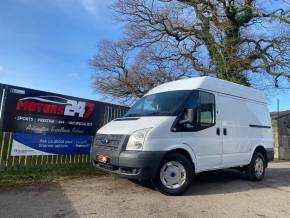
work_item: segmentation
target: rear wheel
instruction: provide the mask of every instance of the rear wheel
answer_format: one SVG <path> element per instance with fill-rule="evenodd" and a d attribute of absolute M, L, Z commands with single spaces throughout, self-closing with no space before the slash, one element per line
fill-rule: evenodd
<path fill-rule="evenodd" d="M 168 195 L 179 195 L 183 193 L 190 185 L 192 181 L 194 173 L 193 165 L 190 160 L 187 159 L 184 155 L 177 153 L 170 153 L 165 159 L 162 163 L 160 167 L 154 180 L 154 184 L 161 193 Z"/>
<path fill-rule="evenodd" d="M 266 163 L 264 155 L 259 152 L 255 152 L 253 155 L 251 162 L 246 168 L 246 174 L 248 179 L 252 181 L 260 181 L 264 178 L 266 166 Z"/>

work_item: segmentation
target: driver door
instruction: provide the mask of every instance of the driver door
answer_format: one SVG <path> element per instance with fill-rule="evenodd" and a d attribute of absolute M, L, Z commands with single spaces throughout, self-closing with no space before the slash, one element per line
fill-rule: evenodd
<path fill-rule="evenodd" d="M 196 171 L 201 171 L 219 168 L 222 166 L 222 139 L 220 130 L 221 128 L 221 123 L 217 112 L 216 101 L 216 97 L 214 93 L 207 92 L 203 91 L 198 91 L 193 93 L 193 94 L 185 106 L 184 111 L 189 108 L 193 109 L 195 114 L 196 124 L 192 125 L 188 124 L 183 125 L 181 129 L 183 139 L 183 143 L 189 145 L 195 153 L 197 161 L 196 166 Z"/>

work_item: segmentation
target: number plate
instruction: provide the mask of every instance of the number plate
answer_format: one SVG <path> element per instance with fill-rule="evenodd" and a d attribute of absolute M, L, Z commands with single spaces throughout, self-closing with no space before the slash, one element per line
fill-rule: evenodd
<path fill-rule="evenodd" d="M 113 166 L 108 164 L 99 163 L 99 166 L 107 170 L 113 171 Z"/>

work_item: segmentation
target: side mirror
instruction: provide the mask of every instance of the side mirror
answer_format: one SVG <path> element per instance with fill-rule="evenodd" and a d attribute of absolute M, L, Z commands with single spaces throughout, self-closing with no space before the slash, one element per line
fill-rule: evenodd
<path fill-rule="evenodd" d="M 186 111 L 188 123 L 193 125 L 194 123 L 195 125 L 195 114 L 193 109 L 187 109 Z"/>
<path fill-rule="evenodd" d="M 188 117 L 184 120 L 180 120 L 179 123 L 182 124 L 188 124 L 186 123 L 193 125 L 195 125 L 197 123 L 195 110 L 193 109 L 189 109 L 191 108 L 187 109 L 186 110 L 186 117 Z"/>

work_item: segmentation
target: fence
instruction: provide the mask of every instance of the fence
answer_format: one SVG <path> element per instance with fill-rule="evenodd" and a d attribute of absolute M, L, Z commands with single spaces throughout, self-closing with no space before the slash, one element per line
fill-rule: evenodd
<path fill-rule="evenodd" d="M 78 164 L 87 163 L 90 161 L 89 154 L 67 155 L 50 155 L 28 156 L 11 156 L 12 141 L 13 137 L 13 133 L 9 132 L 0 132 L 0 171 L 5 171 L 13 169 L 14 170 L 25 168 L 45 168 L 51 166 L 59 166 L 69 164 Z M 105 107 L 104 117 L 102 125 L 103 125 L 116 118 L 123 116 L 129 108 L 114 105 L 106 104 Z"/>

